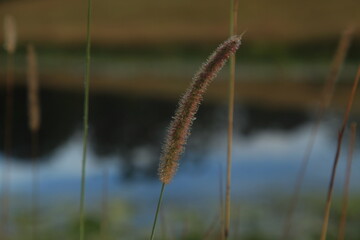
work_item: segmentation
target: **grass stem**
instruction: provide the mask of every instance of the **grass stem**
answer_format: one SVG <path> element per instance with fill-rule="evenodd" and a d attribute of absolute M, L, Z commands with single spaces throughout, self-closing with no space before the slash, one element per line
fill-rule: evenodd
<path fill-rule="evenodd" d="M 332 169 L 330 181 L 328 190 L 324 217 L 320 240 L 326 240 L 327 231 L 330 213 L 331 204 L 332 200 L 332 196 L 334 185 L 336 173 L 338 162 L 340 155 L 343 137 L 349 117 L 353 102 L 354 98 L 355 98 L 356 92 L 358 86 L 360 75 L 360 67 L 359 65 L 358 69 L 352 89 L 351 93 L 350 94 L 345 113 L 342 125 L 339 132 L 338 136 L 337 147 L 334 161 Z"/>
<path fill-rule="evenodd" d="M 356 137 L 356 123 L 352 123 L 351 128 L 351 132 L 350 141 L 347 160 L 346 175 L 346 180 L 345 178 L 343 197 L 342 209 L 340 221 L 339 231 L 338 236 L 338 240 L 344 240 L 345 238 L 345 232 L 346 222 L 347 212 L 349 193 L 350 180 L 351 174 L 351 170 L 354 151 L 355 147 Z"/>
<path fill-rule="evenodd" d="M 107 168 L 104 168 L 103 170 L 103 174 L 102 179 L 103 177 L 102 196 L 102 212 L 101 231 L 101 239 L 103 240 L 107 240 L 109 237 L 109 215 L 108 217 L 109 209 L 109 205 L 108 207 L 109 201 L 109 176 L 109 172 Z"/>
<path fill-rule="evenodd" d="M 35 240 L 39 238 L 37 238 L 38 234 L 37 230 L 38 218 L 38 206 L 37 208 L 38 202 L 38 171 L 37 167 L 38 147 L 38 136 L 39 136 L 37 131 L 32 131 L 31 135 L 32 141 L 32 189 L 31 193 L 32 203 L 32 212 L 31 216 L 32 220 L 32 239 Z"/>
<path fill-rule="evenodd" d="M 154 220 L 151 234 L 150 239 L 151 240 L 155 239 L 154 238 L 155 230 L 156 226 L 159 213 L 162 201 L 164 191 L 165 187 L 165 183 L 162 183 L 162 185 L 159 197 L 157 206 Z"/>
<path fill-rule="evenodd" d="M 223 193 L 224 195 L 223 186 L 223 170 L 221 164 L 219 167 L 219 191 L 220 197 L 219 202 L 220 220 L 220 240 L 224 240 L 225 225 L 224 222 L 224 202 Z"/>
<path fill-rule="evenodd" d="M 227 144 L 227 170 L 226 187 L 225 204 L 224 239 L 228 239 L 230 224 L 230 201 L 231 195 L 230 197 L 231 189 L 231 177 L 232 155 L 232 151 L 233 129 L 234 103 L 235 93 L 235 63 L 236 65 L 235 58 L 236 60 L 235 54 L 230 57 L 230 72 L 229 87 L 228 110 L 228 130 L 227 137 L 228 135 Z M 238 0 L 230 0 L 230 36 L 236 35 L 237 30 L 237 18 Z"/>
<path fill-rule="evenodd" d="M 348 28 L 342 35 L 331 65 L 330 71 L 325 83 L 323 93 L 322 100 L 316 112 L 315 122 L 311 130 L 311 134 L 302 159 L 300 168 L 296 178 L 294 189 L 290 202 L 289 208 L 286 214 L 281 240 L 285 240 L 290 239 L 290 233 L 293 221 L 293 217 L 298 203 L 303 183 L 313 149 L 318 131 L 321 123 L 326 112 L 331 102 L 336 82 L 339 77 L 340 72 L 345 59 L 352 39 L 352 35 L 354 30 L 353 28 Z"/>
<path fill-rule="evenodd" d="M 1 224 L 0 235 L 1 239 L 7 239 L 9 215 L 10 203 L 10 196 L 11 176 L 10 178 L 11 170 L 11 164 L 10 160 L 12 153 L 13 122 L 14 99 L 13 95 L 14 83 L 13 75 L 14 63 L 14 57 L 12 52 L 8 52 L 7 59 L 6 82 L 6 96 L 5 115 L 4 152 L 4 166 L 2 172 L 2 181 L 1 204 L 2 211 L 1 214 Z"/>
<path fill-rule="evenodd" d="M 87 3 L 88 4 L 87 11 L 87 20 L 86 29 L 87 33 L 86 38 L 86 61 L 84 85 L 84 105 L 83 128 L 83 150 L 82 159 L 81 180 L 80 203 L 80 240 L 84 240 L 85 231 L 84 210 L 85 199 L 86 169 L 87 146 L 88 134 L 88 126 L 89 104 L 89 93 L 90 71 L 91 49 L 91 32 L 90 34 L 91 26 L 92 4 L 92 0 L 88 0 Z"/>
<path fill-rule="evenodd" d="M 39 131 L 41 123 L 41 112 L 39 92 L 39 82 L 37 62 L 37 58 L 35 49 L 33 45 L 29 44 L 27 47 L 27 79 L 28 101 L 28 126 L 31 133 L 32 169 L 31 194 L 32 204 L 31 217 L 32 239 L 35 240 L 38 238 L 38 234 L 37 230 L 39 210 L 37 206 L 38 196 L 38 172 L 37 165 L 38 155 Z"/>

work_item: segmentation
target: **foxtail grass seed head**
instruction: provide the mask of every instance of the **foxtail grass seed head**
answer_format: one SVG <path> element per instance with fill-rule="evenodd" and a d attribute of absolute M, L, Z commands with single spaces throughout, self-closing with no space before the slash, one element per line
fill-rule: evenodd
<path fill-rule="evenodd" d="M 33 46 L 29 44 L 27 47 L 27 61 L 28 67 L 27 71 L 28 93 L 28 105 L 29 123 L 29 127 L 32 132 L 35 132 L 39 130 L 41 122 L 40 116 L 40 112 L 41 110 L 39 104 L 39 86 L 38 71 L 36 54 L 35 50 Z"/>
<path fill-rule="evenodd" d="M 195 75 L 189 87 L 180 100 L 176 111 L 172 121 L 170 124 L 160 158 L 160 162 L 158 172 L 161 182 L 168 184 L 174 176 L 179 164 L 179 159 L 184 150 L 185 145 L 190 132 L 191 126 L 195 118 L 194 117 L 202 100 L 204 94 L 208 86 L 216 76 L 231 55 L 235 53 L 241 44 L 241 36 L 236 35 L 231 37 L 220 45 L 202 66 L 198 72 Z"/>
<path fill-rule="evenodd" d="M 4 47 L 6 51 L 10 54 L 12 54 L 15 52 L 16 48 L 17 40 L 17 36 L 15 20 L 12 15 L 6 15 L 4 19 Z"/>

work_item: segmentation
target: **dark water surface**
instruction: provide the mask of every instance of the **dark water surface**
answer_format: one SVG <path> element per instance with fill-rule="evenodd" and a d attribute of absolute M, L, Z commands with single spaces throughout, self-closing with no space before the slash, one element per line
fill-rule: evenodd
<path fill-rule="evenodd" d="M 89 153 L 87 172 L 87 199 L 89 209 L 99 209 L 105 180 L 110 199 L 118 199 L 116 206 L 123 202 L 127 202 L 126 212 L 131 211 L 133 225 L 148 226 L 151 222 L 158 195 L 160 184 L 157 178 L 157 169 L 161 146 L 168 125 L 177 103 L 159 98 L 132 97 L 117 95 L 93 94 L 90 100 L 90 122 Z M 275 197 L 289 199 L 300 164 L 310 135 L 314 120 L 314 112 L 310 110 L 287 108 L 269 108 L 258 105 L 238 103 L 235 110 L 235 121 L 233 157 L 232 195 L 235 203 L 239 200 L 262 204 Z M 69 211 L 76 215 L 80 186 L 81 156 L 82 152 L 82 94 L 75 91 L 64 91 L 42 90 L 41 97 L 42 122 L 39 137 L 38 165 L 39 191 L 43 208 L 59 203 L 68 205 L 65 211 Z M 210 222 L 211 215 L 208 210 L 218 206 L 219 194 L 220 171 L 225 169 L 226 156 L 227 108 L 225 103 L 205 102 L 200 109 L 177 174 L 167 189 L 165 197 L 167 206 L 173 210 L 186 209 L 205 212 Z M 13 196 L 29 196 L 31 189 L 31 136 L 27 126 L 27 114 L 26 93 L 24 88 L 17 88 L 14 94 L 13 144 L 11 162 L 11 183 Z M 337 112 L 329 111 L 320 127 L 304 185 L 304 194 L 325 197 L 336 146 L 337 131 L 341 123 L 341 117 Z M 335 192 L 338 196 L 342 191 L 348 143 L 348 133 L 344 141 L 343 153 L 339 165 Z M 351 188 L 353 194 L 359 194 L 360 181 L 360 163 L 359 144 L 357 144 L 354 161 Z M 0 167 L 4 168 L 4 118 L 0 118 L 0 144 L 1 158 Z M 28 205 L 22 197 L 12 199 L 12 207 Z M 5 99 L 3 90 L 0 99 Z M 52 224 L 59 225 L 59 219 Z M 4 112 L 2 103 L 0 111 Z"/>
<path fill-rule="evenodd" d="M 99 177 L 104 168 L 109 168 L 116 185 L 139 184 L 157 183 L 156 174 L 161 146 L 169 122 L 177 104 L 175 101 L 165 101 L 160 98 L 148 98 L 95 94 L 90 101 L 90 142 L 88 174 L 89 179 Z M 241 103 L 236 105 L 235 116 L 234 147 L 234 178 L 241 178 L 240 185 L 245 180 L 250 183 L 244 189 L 257 190 L 252 184 L 261 184 L 266 185 L 277 184 L 286 178 L 282 185 L 287 186 L 297 169 L 309 137 L 314 118 L 313 112 L 296 109 L 271 109 L 255 105 Z M 63 189 L 66 189 L 66 181 L 72 179 L 75 183 L 80 174 L 82 118 L 82 95 L 77 92 L 42 90 L 41 95 L 42 122 L 39 137 L 38 165 L 46 183 L 64 181 Z M 181 162 L 181 166 L 173 184 L 179 184 L 179 189 L 187 181 L 194 181 L 193 188 L 197 184 L 202 185 L 201 179 L 206 176 L 218 183 L 219 166 L 224 167 L 226 145 L 227 107 L 222 103 L 211 103 L 205 102 L 199 110 L 185 154 Z M 31 164 L 31 136 L 27 124 L 27 114 L 26 93 L 24 88 L 17 88 L 15 92 L 12 159 L 14 184 L 25 185 L 28 180 L 28 170 Z M 319 166 L 315 172 L 310 165 L 309 177 L 322 179 L 326 183 L 334 153 L 337 136 L 335 131 L 340 125 L 340 116 L 333 113 L 327 115 L 320 128 L 311 162 Z M 4 136 L 4 118 L 0 118 L 0 135 Z M 4 137 L 0 137 L 0 149 L 3 153 Z M 348 149 L 344 144 L 344 153 Z M 208 190 L 204 187 L 200 192 Z M 71 184 L 72 188 L 78 184 Z"/>

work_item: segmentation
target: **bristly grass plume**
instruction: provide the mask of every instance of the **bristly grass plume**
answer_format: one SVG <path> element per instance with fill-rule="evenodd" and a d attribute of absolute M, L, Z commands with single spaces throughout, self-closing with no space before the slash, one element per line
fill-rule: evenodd
<path fill-rule="evenodd" d="M 212 81 L 232 54 L 236 52 L 241 43 L 241 36 L 236 35 L 231 37 L 219 46 L 195 75 L 191 84 L 179 102 L 178 109 L 177 109 L 170 125 L 160 160 L 159 173 L 160 180 L 167 185 L 171 181 L 177 169 L 179 163 L 179 159 L 184 149 L 188 137 L 190 133 L 190 129 L 199 106 L 203 98 L 203 96 L 208 86 Z"/>
<path fill-rule="evenodd" d="M 209 85 L 230 57 L 236 52 L 240 45 L 242 36 L 234 35 L 220 45 L 202 66 L 198 72 L 195 75 L 189 87 L 180 100 L 179 104 L 172 121 L 169 126 L 168 131 L 162 151 L 158 172 L 160 180 L 163 183 L 161 189 L 153 224 L 150 240 L 153 240 L 159 211 L 162 201 L 165 185 L 170 183 L 175 174 L 179 164 L 180 157 L 184 150 L 186 142 L 189 136 L 191 127 L 196 113 L 203 98 L 204 93 Z"/>

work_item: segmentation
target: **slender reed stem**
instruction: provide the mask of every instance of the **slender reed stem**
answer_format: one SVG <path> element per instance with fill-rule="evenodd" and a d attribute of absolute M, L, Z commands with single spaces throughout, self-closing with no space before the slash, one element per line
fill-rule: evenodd
<path fill-rule="evenodd" d="M 1 205 L 2 210 L 1 215 L 0 238 L 5 240 L 8 238 L 9 210 L 10 209 L 11 181 L 10 175 L 11 171 L 11 163 L 10 161 L 12 152 L 13 118 L 14 103 L 13 99 L 14 77 L 14 54 L 16 50 L 17 37 L 16 26 L 15 21 L 13 17 L 9 15 L 5 15 L 4 20 L 4 47 L 7 53 L 6 80 L 6 98 L 5 102 L 4 141 L 4 167 L 2 173 L 2 182 Z"/>
<path fill-rule="evenodd" d="M 1 216 L 1 239 L 7 239 L 8 223 L 9 219 L 10 197 L 10 191 L 11 181 L 10 177 L 11 171 L 11 164 L 10 160 L 12 152 L 12 132 L 13 128 L 12 124 L 13 120 L 13 110 L 14 106 L 13 97 L 13 90 L 14 86 L 13 71 L 14 66 L 13 61 L 13 53 L 9 52 L 7 56 L 7 62 L 6 85 L 6 96 L 5 117 L 4 152 L 5 150 L 4 159 L 5 165 L 2 172 L 2 190 L 1 205 L 2 209 Z"/>
<path fill-rule="evenodd" d="M 352 40 L 355 29 L 353 26 L 349 26 L 343 33 L 341 38 L 336 52 L 334 57 L 326 83 L 324 90 L 323 103 L 322 101 L 323 106 L 322 106 L 325 110 L 330 105 L 335 87 L 336 82 L 338 79 L 345 59 Z"/>
<path fill-rule="evenodd" d="M 353 156 L 355 147 L 356 137 L 356 127 L 357 127 L 356 123 L 352 123 L 351 128 L 351 132 L 349 148 L 348 153 L 347 163 L 346 174 L 346 179 L 344 184 L 343 201 L 342 210 L 339 229 L 338 240 L 344 240 L 345 238 L 345 231 L 346 223 L 347 211 L 349 194 L 349 190 L 351 173 L 351 169 Z"/>
<path fill-rule="evenodd" d="M 87 1 L 88 6 L 87 11 L 87 24 L 86 28 L 87 33 L 86 38 L 86 61 L 84 87 L 84 107 L 83 130 L 83 151 L 82 158 L 81 181 L 80 204 L 80 240 L 84 240 L 85 228 L 84 215 L 85 193 L 86 169 L 87 144 L 88 136 L 88 126 L 89 104 L 89 93 L 90 71 L 91 49 L 91 32 L 90 34 L 91 26 L 92 4 L 92 0 Z"/>
<path fill-rule="evenodd" d="M 281 239 L 285 240 L 289 239 L 289 237 L 292 225 L 294 213 L 297 206 L 301 190 L 307 169 L 310 158 L 312 153 L 318 130 L 325 114 L 331 102 L 335 85 L 340 73 L 341 67 L 342 66 L 352 39 L 353 29 L 349 28 L 343 33 L 336 51 L 330 70 L 330 72 L 325 83 L 322 100 L 317 110 L 314 125 L 312 126 L 311 133 L 308 143 L 306 147 L 299 171 L 297 175 L 294 190 L 292 197 L 290 201 L 290 205 L 286 215 Z"/>
<path fill-rule="evenodd" d="M 164 191 L 166 183 L 162 183 L 162 185 L 159 197 L 154 220 L 151 234 L 150 239 L 151 240 L 155 239 L 154 238 L 155 230 L 156 226 L 159 213 L 162 201 Z"/>
<path fill-rule="evenodd" d="M 230 202 L 231 198 L 230 194 L 231 190 L 231 177 L 232 155 L 233 126 L 234 105 L 235 85 L 235 54 L 230 57 L 230 71 L 229 88 L 228 111 L 228 130 L 227 137 L 228 135 L 227 142 L 227 170 L 226 189 L 225 204 L 224 239 L 228 239 L 230 224 Z M 237 18 L 238 4 L 238 0 L 230 0 L 230 36 L 236 35 L 237 30 Z"/>
<path fill-rule="evenodd" d="M 225 232 L 224 226 L 225 228 L 224 219 L 225 215 L 224 214 L 224 200 L 223 193 L 224 195 L 223 186 L 224 186 L 223 181 L 223 170 L 221 164 L 219 166 L 219 193 L 220 197 L 219 202 L 220 220 L 220 240 L 224 240 L 224 230 Z"/>
<path fill-rule="evenodd" d="M 109 174 L 107 168 L 105 169 L 103 169 L 103 178 L 102 197 L 102 215 L 101 234 L 101 239 L 103 240 L 107 240 L 109 235 L 108 228 L 109 223 L 108 222 L 108 179 Z"/>
<path fill-rule="evenodd" d="M 165 213 L 166 212 L 162 211 L 158 214 L 160 214 L 161 228 L 161 235 L 162 235 L 161 239 L 164 240 L 168 239 L 167 234 L 167 229 L 166 220 Z"/>
<path fill-rule="evenodd" d="M 27 47 L 28 56 L 27 57 L 28 64 L 27 75 L 28 97 L 28 125 L 31 132 L 32 159 L 32 183 L 31 190 L 32 208 L 31 212 L 32 224 L 32 239 L 36 240 L 38 235 L 37 230 L 37 225 L 38 207 L 37 209 L 38 182 L 37 163 L 36 165 L 38 154 L 38 134 L 40 126 L 41 120 L 40 114 L 39 93 L 39 83 L 37 63 L 37 59 L 35 49 L 30 43 Z"/>
<path fill-rule="evenodd" d="M 32 239 L 35 240 L 37 239 L 37 231 L 38 211 L 37 204 L 38 198 L 37 200 L 38 190 L 38 171 L 36 161 L 37 163 L 38 149 L 38 131 L 34 131 L 30 134 L 32 134 L 32 181 L 32 197 L 31 195 L 32 201 Z"/>
<path fill-rule="evenodd" d="M 239 239 L 240 237 L 240 231 L 241 219 L 240 221 L 241 213 L 241 205 L 239 205 L 235 208 L 235 212 L 236 214 L 234 218 L 233 224 L 234 228 L 233 235 L 233 239 Z"/>
<path fill-rule="evenodd" d="M 209 226 L 206 230 L 201 239 L 204 240 L 205 240 L 209 239 L 211 235 L 216 228 L 217 223 L 218 224 L 220 217 L 217 215 L 216 215 L 213 220 Z M 223 236 L 223 234 L 221 231 L 221 236 Z"/>
<path fill-rule="evenodd" d="M 167 235 L 166 231 L 167 233 L 166 226 L 166 222 L 165 215 L 163 211 L 162 211 L 158 214 L 160 214 L 161 232 L 161 239 L 163 240 L 167 239 Z"/>
<path fill-rule="evenodd" d="M 358 69 L 352 89 L 348 102 L 342 125 L 338 135 L 338 139 L 336 152 L 334 161 L 331 174 L 330 182 L 328 190 L 327 198 L 326 202 L 324 218 L 323 223 L 320 240 L 326 240 L 327 231 L 329 218 L 330 214 L 330 210 L 333 190 L 337 167 L 341 149 L 343 137 L 348 120 L 356 92 L 358 86 L 360 75 L 360 67 L 359 65 Z"/>

